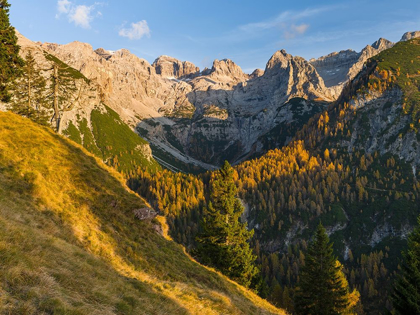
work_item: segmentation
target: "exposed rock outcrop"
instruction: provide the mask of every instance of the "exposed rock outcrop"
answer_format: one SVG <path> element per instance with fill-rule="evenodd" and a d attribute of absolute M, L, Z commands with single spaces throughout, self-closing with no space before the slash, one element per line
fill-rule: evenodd
<path fill-rule="evenodd" d="M 230 59 L 224 59 L 222 60 L 215 60 L 209 75 L 211 78 L 220 82 L 242 82 L 248 80 L 249 76 L 243 72 L 241 68 Z"/>
<path fill-rule="evenodd" d="M 136 218 L 143 221 L 146 220 L 150 220 L 154 219 L 157 215 L 157 212 L 152 209 L 147 207 L 143 207 L 143 208 L 133 210 L 133 213 Z"/>
<path fill-rule="evenodd" d="M 311 59 L 310 62 L 317 70 L 320 75 L 324 78 L 325 85 L 328 87 L 332 87 L 337 85 L 341 85 L 348 80 L 348 73 L 350 68 L 356 63 L 359 58 L 360 54 L 352 50 L 345 50 L 338 52 L 334 52 L 328 55 L 321 57 L 317 59 Z"/>
<path fill-rule="evenodd" d="M 400 41 L 406 41 L 411 39 L 420 37 L 420 31 L 415 31 L 411 32 L 408 32 L 404 33 Z"/>
<path fill-rule="evenodd" d="M 260 77 L 264 74 L 264 70 L 260 69 L 255 69 L 251 74 L 249 78 L 252 79 L 259 77 Z"/>
<path fill-rule="evenodd" d="M 199 74 L 199 68 L 194 65 L 193 63 L 186 61 L 183 62 L 175 58 L 168 56 L 163 55 L 156 59 L 152 65 L 155 69 L 157 74 L 165 78 L 191 78 Z"/>
<path fill-rule="evenodd" d="M 348 81 L 353 79 L 360 71 L 367 60 L 384 50 L 392 47 L 395 44 L 383 38 L 380 38 L 371 45 L 367 45 L 362 51 L 358 53 L 352 50 L 344 50 L 339 52 L 335 52 L 317 59 L 311 59 L 310 63 L 315 67 L 319 74 L 324 80 L 326 87 L 330 89 L 332 94 L 337 98 Z"/>

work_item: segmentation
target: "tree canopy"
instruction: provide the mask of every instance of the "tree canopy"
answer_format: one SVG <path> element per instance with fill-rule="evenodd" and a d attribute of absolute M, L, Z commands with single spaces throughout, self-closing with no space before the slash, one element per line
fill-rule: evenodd
<path fill-rule="evenodd" d="M 31 51 L 28 51 L 25 57 L 25 63 L 22 69 L 22 76 L 14 83 L 12 88 L 13 92 L 13 96 L 11 101 L 10 108 L 15 113 L 26 117 L 40 124 L 47 124 L 48 120 L 48 113 L 46 109 L 47 105 L 46 100 L 46 79 L 42 76 L 41 71 L 37 66 L 35 59 Z"/>
<path fill-rule="evenodd" d="M 9 9 L 10 5 L 7 0 L 0 0 L 0 43 L 1 41 L 0 50 L 0 100 L 6 102 L 10 100 L 10 95 L 9 91 L 11 82 L 12 82 L 20 75 L 23 64 L 23 60 L 19 56 L 19 52 L 20 48 L 17 43 L 17 37 L 15 33 L 15 29 L 11 26 L 9 19 Z"/>
<path fill-rule="evenodd" d="M 397 314 L 420 314 L 420 216 L 418 220 L 418 225 L 411 234 L 408 239 L 408 248 L 403 254 L 403 263 L 401 273 L 395 284 L 394 291 L 392 296 L 393 300 L 393 304 Z"/>
<path fill-rule="evenodd" d="M 350 298 L 347 280 L 341 270 L 342 266 L 333 254 L 333 249 L 325 229 L 320 222 L 317 228 L 314 239 L 310 244 L 304 262 L 306 263 L 301 267 L 300 274 L 300 279 L 296 294 L 295 307 L 298 314 L 329 314 L 350 314 L 351 310 L 349 308 L 357 303 L 358 297 L 357 292 Z"/>
<path fill-rule="evenodd" d="M 210 192 L 210 201 L 208 206 L 204 211 L 204 215 L 202 223 L 203 233 L 196 239 L 199 242 L 198 251 L 200 258 L 203 262 L 216 268 L 229 277 L 246 286 L 250 285 L 252 280 L 258 271 L 254 264 L 256 257 L 252 252 L 248 242 L 253 236 L 253 230 L 247 231 L 247 224 L 239 221 L 244 209 L 240 201 L 237 197 L 236 199 L 237 189 L 233 178 L 234 171 L 227 161 L 226 161 L 221 169 L 214 176 L 211 183 Z"/>

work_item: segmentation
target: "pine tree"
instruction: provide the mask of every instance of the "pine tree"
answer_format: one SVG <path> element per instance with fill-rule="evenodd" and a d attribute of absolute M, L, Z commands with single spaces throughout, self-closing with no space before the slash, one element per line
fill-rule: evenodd
<path fill-rule="evenodd" d="M 62 112 L 66 110 L 66 104 L 68 104 L 71 97 L 77 90 L 76 84 L 76 80 L 72 78 L 71 74 L 66 67 L 60 67 L 57 63 L 53 63 L 52 68 L 53 71 L 51 77 L 51 94 L 53 98 L 53 104 L 54 114 L 53 118 L 55 121 L 57 133 L 60 131 L 60 127 Z"/>
<path fill-rule="evenodd" d="M 314 239 L 310 244 L 305 259 L 305 265 L 301 267 L 299 275 L 299 283 L 296 292 L 295 307 L 298 314 L 322 314 L 329 315 L 345 313 L 348 309 L 350 304 L 348 287 L 342 280 L 344 276 L 341 271 L 341 264 L 337 263 L 336 257 L 333 254 L 333 249 L 325 230 L 321 223 L 320 223 L 316 231 Z"/>
<path fill-rule="evenodd" d="M 46 81 L 42 75 L 40 69 L 37 68 L 35 58 L 30 50 L 25 57 L 25 64 L 22 69 L 22 77 L 17 80 L 12 87 L 13 95 L 10 106 L 9 105 L 10 110 L 20 115 L 27 117 L 36 122 L 42 124 L 47 124 L 48 116 L 46 109 Z"/>
<path fill-rule="evenodd" d="M 198 249 L 198 254 L 202 262 L 214 267 L 232 279 L 245 286 L 250 286 L 252 279 L 257 275 L 258 271 L 254 264 L 256 257 L 252 252 L 248 242 L 253 236 L 253 230 L 247 231 L 246 224 L 239 221 L 244 209 L 240 202 L 236 197 L 237 189 L 234 182 L 233 175 L 234 171 L 227 161 L 226 161 L 221 169 L 216 174 L 211 182 L 210 201 L 208 206 L 204 211 L 204 215 L 202 223 L 203 232 L 197 239 L 199 244 Z"/>
<path fill-rule="evenodd" d="M 354 290 L 350 292 L 348 288 L 348 282 L 342 270 L 343 268 L 342 264 L 337 260 L 336 261 L 336 265 L 339 269 L 340 270 L 338 274 L 339 278 L 341 282 L 341 286 L 347 293 L 345 297 L 345 298 L 348 302 L 347 307 L 341 310 L 340 314 L 348 315 L 353 314 L 357 314 L 356 309 L 361 307 L 360 300 L 360 293 L 356 290 L 358 289 L 352 289 Z"/>
<path fill-rule="evenodd" d="M 397 314 L 420 314 L 420 216 L 418 220 L 418 225 L 410 235 L 408 238 L 408 248 L 403 254 L 403 263 L 401 273 L 395 283 L 394 290 L 392 295 L 393 305 Z"/>
<path fill-rule="evenodd" d="M 82 97 L 90 97 L 90 92 L 95 90 L 91 86 L 91 82 L 76 70 L 64 63 L 54 57 L 50 59 L 52 62 L 52 68 L 51 66 L 52 73 L 50 77 L 51 84 L 49 85 L 50 91 L 50 95 L 52 99 L 52 107 L 54 111 L 54 114 L 52 118 L 55 122 L 57 132 L 59 132 L 62 115 L 64 112 L 72 110 L 77 102 L 79 102 Z"/>
<path fill-rule="evenodd" d="M 17 44 L 17 37 L 15 33 L 15 29 L 10 25 L 9 16 L 9 9 L 10 5 L 7 0 L 0 0 L 0 76 L 0 100 L 6 102 L 10 100 L 9 86 L 20 74 L 22 65 L 23 67 L 23 61 L 19 56 L 19 52 L 20 48 Z"/>

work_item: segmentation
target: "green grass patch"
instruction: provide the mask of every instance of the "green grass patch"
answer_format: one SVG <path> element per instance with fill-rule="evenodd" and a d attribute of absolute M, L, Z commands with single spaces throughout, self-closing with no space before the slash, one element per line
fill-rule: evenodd
<path fill-rule="evenodd" d="M 61 69 L 66 71 L 73 78 L 77 80 L 82 79 L 86 81 L 87 84 L 91 81 L 85 77 L 81 72 L 75 69 L 62 61 L 56 57 L 44 51 L 44 55 L 47 60 L 52 62 L 56 64 Z"/>
<path fill-rule="evenodd" d="M 94 109 L 91 114 L 92 131 L 96 144 L 100 151 L 102 159 L 111 165 L 123 172 L 127 173 L 140 167 L 144 167 L 155 170 L 160 168 L 157 162 L 152 158 L 147 158 L 144 151 L 147 150 L 148 142 L 131 130 L 129 126 L 122 121 L 117 113 L 105 105 L 105 113 L 98 109 Z"/>

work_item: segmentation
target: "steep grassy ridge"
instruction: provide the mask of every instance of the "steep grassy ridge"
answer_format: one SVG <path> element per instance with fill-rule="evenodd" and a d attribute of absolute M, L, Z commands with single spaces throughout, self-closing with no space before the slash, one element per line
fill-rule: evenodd
<path fill-rule="evenodd" d="M 133 210 L 145 205 L 144 201 L 125 187 L 121 176 L 88 153 L 81 147 L 47 129 L 10 113 L 0 113 L 0 313 L 5 314 L 238 314 L 284 314 L 255 295 L 218 274 L 196 263 L 185 254 L 181 246 L 159 235 L 153 228 L 162 218 L 152 223 L 142 222 L 134 218 Z"/>
<path fill-rule="evenodd" d="M 72 140 L 82 145 L 90 152 L 101 158 L 109 165 L 126 174 L 135 171 L 139 167 L 155 171 L 160 169 L 159 164 L 151 157 L 151 152 L 147 152 L 148 146 L 148 142 L 131 130 L 129 126 L 123 122 L 117 113 L 105 105 L 103 107 L 94 109 L 91 113 L 91 129 L 85 117 L 75 122 L 76 126 L 71 122 L 63 134 L 67 136 Z"/>

